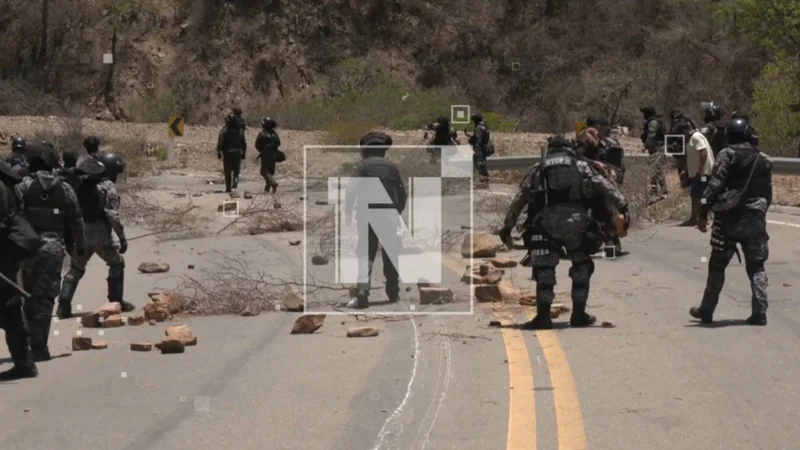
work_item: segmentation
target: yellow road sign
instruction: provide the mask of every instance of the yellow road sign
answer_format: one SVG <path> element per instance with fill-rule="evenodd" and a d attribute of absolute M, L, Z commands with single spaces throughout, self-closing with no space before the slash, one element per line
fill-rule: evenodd
<path fill-rule="evenodd" d="M 184 121 L 182 117 L 177 117 L 171 116 L 169 119 L 168 128 L 168 132 L 170 137 L 182 137 L 184 132 Z"/>
<path fill-rule="evenodd" d="M 574 123 L 576 139 L 586 128 L 586 122 L 584 121 L 579 121 L 579 122 Z"/>

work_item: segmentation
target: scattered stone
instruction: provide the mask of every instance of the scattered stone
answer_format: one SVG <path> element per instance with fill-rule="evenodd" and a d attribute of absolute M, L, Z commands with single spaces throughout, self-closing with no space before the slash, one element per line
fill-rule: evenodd
<path fill-rule="evenodd" d="M 497 236 L 487 233 L 474 233 L 471 235 L 466 235 L 462 243 L 461 250 L 461 254 L 463 258 L 476 257 L 488 257 L 490 258 L 495 256 L 500 246 L 500 242 Z"/>
<path fill-rule="evenodd" d="M 300 244 L 302 242 L 299 240 L 289 240 L 289 245 L 294 246 L 296 246 Z"/>
<path fill-rule="evenodd" d="M 162 354 L 177 354 L 185 352 L 185 344 L 181 341 L 177 339 L 165 339 L 159 343 L 154 346 L 160 350 Z"/>
<path fill-rule="evenodd" d="M 162 304 L 169 310 L 170 314 L 175 314 L 184 310 L 188 302 L 184 296 L 178 292 L 163 293 L 159 292 L 154 292 L 148 294 L 152 302 Z"/>
<path fill-rule="evenodd" d="M 536 306 L 537 302 L 537 298 L 535 294 L 529 293 L 525 294 L 524 294 L 519 297 L 519 304 L 523 306 Z"/>
<path fill-rule="evenodd" d="M 291 331 L 291 334 L 311 334 L 321 328 L 324 322 L 326 316 L 323 314 L 317 314 L 315 315 L 305 315 L 298 318 L 295 322 Z"/>
<path fill-rule="evenodd" d="M 157 325 L 158 322 L 155 320 L 151 320 L 153 319 L 149 320 L 148 321 L 148 322 L 150 326 L 154 326 Z"/>
<path fill-rule="evenodd" d="M 117 315 L 121 314 L 121 304 L 116 302 L 111 303 L 107 303 L 88 315 L 81 317 L 81 326 L 88 328 L 100 328 L 102 325 L 105 319 L 113 315 Z"/>
<path fill-rule="evenodd" d="M 93 350 L 103 350 L 108 348 L 108 344 L 107 343 L 102 341 L 100 341 L 92 343 L 91 348 Z"/>
<path fill-rule="evenodd" d="M 186 267 L 189 269 L 194 269 L 195 267 L 195 265 L 191 264 L 190 264 Z"/>
<path fill-rule="evenodd" d="M 276 202 L 273 205 L 273 209 L 281 209 L 282 207 L 282 205 L 280 203 Z"/>
<path fill-rule="evenodd" d="M 285 286 L 282 300 L 282 304 L 284 308 L 288 311 L 293 312 L 304 312 L 304 303 L 303 298 L 289 285 Z"/>
<path fill-rule="evenodd" d="M 238 198 L 240 198 L 241 195 L 238 192 L 234 191 L 229 193 L 229 197 L 233 199 Z"/>
<path fill-rule="evenodd" d="M 495 302 L 502 301 L 503 295 L 499 285 L 497 284 L 486 284 L 482 285 L 475 286 L 474 294 L 476 301 L 483 303 L 491 302 Z"/>
<path fill-rule="evenodd" d="M 142 273 L 150 274 L 155 273 L 162 273 L 169 272 L 170 268 L 169 264 L 162 262 L 146 262 L 142 263 L 138 266 L 138 270 Z"/>
<path fill-rule="evenodd" d="M 144 316 L 130 316 L 127 321 L 128 326 L 139 326 L 144 324 L 148 321 L 147 320 Z"/>
<path fill-rule="evenodd" d="M 72 338 L 72 347 L 73 351 L 82 351 L 91 350 L 92 346 L 92 339 L 88 337 L 79 337 L 77 336 Z"/>
<path fill-rule="evenodd" d="M 438 287 L 423 287 L 419 289 L 419 294 L 420 304 L 425 305 L 438 304 L 453 303 L 453 293 L 450 289 Z"/>
<path fill-rule="evenodd" d="M 570 312 L 570 308 L 567 307 L 562 304 L 557 303 L 553 303 L 551 307 L 550 314 L 553 319 L 557 318 L 561 315 Z"/>
<path fill-rule="evenodd" d="M 153 344 L 149 342 L 139 342 L 135 343 L 131 343 L 130 348 L 132 351 L 136 351 L 147 352 L 151 351 L 153 347 Z"/>
<path fill-rule="evenodd" d="M 173 197 L 176 198 L 183 198 L 187 196 L 187 194 L 185 193 L 173 193 Z"/>
<path fill-rule="evenodd" d="M 409 286 L 406 286 L 405 289 L 406 292 L 409 292 L 413 289 Z"/>
<path fill-rule="evenodd" d="M 499 284 L 502 279 L 504 275 L 504 271 L 500 270 L 492 270 L 484 276 L 485 284 Z"/>
<path fill-rule="evenodd" d="M 121 315 L 113 315 L 106 318 L 102 321 L 102 328 L 115 328 L 124 326 L 125 322 Z"/>
<path fill-rule="evenodd" d="M 150 300 L 145 306 L 144 309 L 144 314 L 146 318 L 150 321 L 163 322 L 169 319 L 171 315 L 168 305 L 164 303 Z"/>
<path fill-rule="evenodd" d="M 793 285 L 793 283 L 789 282 L 784 282 L 783 285 L 785 287 L 792 287 Z"/>
<path fill-rule="evenodd" d="M 348 328 L 347 333 L 347 337 L 374 337 L 379 335 L 379 329 L 375 327 L 365 326 L 363 327 L 354 327 Z"/>
<path fill-rule="evenodd" d="M 191 329 L 186 325 L 177 325 L 168 327 L 165 331 L 165 336 L 169 339 L 175 339 L 180 341 L 186 346 L 193 346 L 197 344 L 197 337 L 193 335 Z"/>
<path fill-rule="evenodd" d="M 319 266 L 328 264 L 329 260 L 328 257 L 320 255 L 313 255 L 311 261 L 313 265 L 317 265 Z"/>
<path fill-rule="evenodd" d="M 615 328 L 615 326 L 614 324 L 610 322 L 605 321 L 601 323 L 601 327 L 604 328 Z"/>
<path fill-rule="evenodd" d="M 203 193 L 196 193 L 192 194 L 192 197 L 199 197 L 203 196 Z"/>
<path fill-rule="evenodd" d="M 500 327 L 502 326 L 501 322 L 496 320 L 493 320 L 489 322 L 488 326 L 493 327 Z"/>
<path fill-rule="evenodd" d="M 316 202 L 315 200 L 315 205 L 329 205 L 328 201 L 322 200 L 317 200 Z"/>
<path fill-rule="evenodd" d="M 307 197 L 301 196 L 299 198 L 300 201 L 304 201 L 306 198 Z"/>
<path fill-rule="evenodd" d="M 246 199 L 253 199 L 253 194 L 247 191 L 246 190 L 243 194 L 243 198 Z"/>
<path fill-rule="evenodd" d="M 491 270 L 491 266 L 487 264 L 480 264 L 477 269 L 480 276 L 484 276 L 488 275 Z"/>
<path fill-rule="evenodd" d="M 418 289 L 429 288 L 433 287 L 432 283 L 431 283 L 427 280 L 423 278 L 419 279 L 416 284 Z"/>
<path fill-rule="evenodd" d="M 499 268 L 513 268 L 517 266 L 518 262 L 514 260 L 507 258 L 495 258 L 489 261 L 494 267 Z"/>
<path fill-rule="evenodd" d="M 467 284 L 475 285 L 484 284 L 484 279 L 480 276 L 468 271 L 468 272 L 464 273 L 461 279 L 461 281 Z"/>
<path fill-rule="evenodd" d="M 234 212 L 238 209 L 238 205 L 237 202 L 233 201 L 226 201 L 220 204 L 219 204 L 217 208 L 217 212 Z"/>
<path fill-rule="evenodd" d="M 258 316 L 262 312 L 255 302 L 251 302 L 246 305 L 240 314 L 243 317 L 251 317 Z"/>

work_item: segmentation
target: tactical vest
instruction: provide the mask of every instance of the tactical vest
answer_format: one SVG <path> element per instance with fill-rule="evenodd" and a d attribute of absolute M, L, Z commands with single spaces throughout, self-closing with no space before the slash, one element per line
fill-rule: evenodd
<path fill-rule="evenodd" d="M 67 196 L 61 178 L 56 178 L 53 184 L 46 191 L 41 182 L 37 174 L 33 174 L 34 181 L 30 186 L 23 200 L 25 209 L 23 214 L 25 218 L 37 232 L 64 232 L 65 228 L 65 217 L 66 211 L 69 205 Z"/>
<path fill-rule="evenodd" d="M 605 150 L 605 162 L 613 165 L 620 169 L 624 169 L 624 150 L 619 142 L 615 138 L 607 137 L 602 139 L 601 144 Z"/>
<path fill-rule="evenodd" d="M 727 187 L 730 190 L 743 191 L 752 170 L 754 172 L 747 188 L 741 198 L 746 199 L 770 198 L 771 192 L 771 175 L 772 165 L 770 161 L 759 153 L 758 149 L 751 145 L 747 144 L 741 144 L 728 147 L 736 153 L 734 160 L 733 166 L 730 170 Z M 753 169 L 753 164 L 757 165 Z"/>
<path fill-rule="evenodd" d="M 642 142 L 646 144 L 649 126 L 651 121 L 657 121 L 658 125 L 656 135 L 656 139 L 655 137 L 656 142 L 663 142 L 665 139 L 664 127 L 663 123 L 659 118 L 655 117 L 650 117 L 652 118 L 647 119 L 645 123 L 643 132 L 641 138 Z"/>
<path fill-rule="evenodd" d="M 715 123 L 709 123 L 703 131 L 703 133 L 710 145 L 714 156 L 718 155 L 721 150 L 727 146 L 727 140 L 724 127 L 717 126 Z"/>
<path fill-rule="evenodd" d="M 579 170 L 577 166 L 578 160 L 572 155 L 565 151 L 552 151 L 544 157 L 542 165 L 542 179 L 545 184 L 545 188 L 547 196 L 547 205 L 553 205 L 563 203 L 575 203 L 583 201 L 582 190 L 582 178 Z"/>
<path fill-rule="evenodd" d="M 265 138 L 265 141 L 263 145 L 263 149 L 258 149 L 264 151 L 273 153 L 277 151 L 279 147 L 278 142 L 277 135 L 274 131 L 270 132 L 266 131 L 262 131 Z"/>
<path fill-rule="evenodd" d="M 85 223 L 90 223 L 108 220 L 102 204 L 98 188 L 99 179 L 90 178 L 81 182 L 76 192 Z"/>
<path fill-rule="evenodd" d="M 237 129 L 228 128 L 226 127 L 223 133 L 223 143 L 222 150 L 242 150 L 244 146 L 243 145 L 244 136 L 242 131 Z"/>

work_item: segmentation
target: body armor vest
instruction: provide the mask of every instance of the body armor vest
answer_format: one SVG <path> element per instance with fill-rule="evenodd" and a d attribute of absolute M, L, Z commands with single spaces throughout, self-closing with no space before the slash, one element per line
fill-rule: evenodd
<path fill-rule="evenodd" d="M 33 174 L 34 181 L 30 186 L 24 197 L 24 204 L 25 210 L 23 215 L 37 232 L 63 232 L 65 229 L 65 216 L 68 205 L 68 200 L 64 188 L 61 184 L 62 180 L 57 177 L 52 184 L 45 188 L 38 174 Z"/>
<path fill-rule="evenodd" d="M 729 190 L 744 191 L 742 199 L 770 198 L 771 194 L 771 174 L 772 166 L 771 162 L 759 153 L 758 149 L 749 144 L 739 144 L 730 147 L 736 154 L 730 174 L 727 186 Z M 750 176 L 752 170 L 753 174 L 751 179 Z M 750 183 L 746 184 L 749 177 Z M 753 164 L 757 165 L 753 169 Z M 747 185 L 746 191 L 744 186 Z"/>
<path fill-rule="evenodd" d="M 77 189 L 77 196 L 83 216 L 84 223 L 90 223 L 107 220 L 106 214 L 102 204 L 97 186 L 100 180 L 91 178 L 82 182 Z"/>
<path fill-rule="evenodd" d="M 229 128 L 226 127 L 225 131 L 223 133 L 223 150 L 242 150 L 244 146 L 243 144 L 244 138 L 244 134 L 241 130 Z"/>
<path fill-rule="evenodd" d="M 663 122 L 659 118 L 655 117 L 650 117 L 652 118 L 646 120 L 643 133 L 641 137 L 642 142 L 645 143 L 647 140 L 648 131 L 651 121 L 658 121 L 658 128 L 656 134 L 656 139 L 655 137 L 656 142 L 663 142 L 665 138 L 664 127 Z"/>
<path fill-rule="evenodd" d="M 613 165 L 621 169 L 624 167 L 624 150 L 617 139 L 610 137 L 606 137 L 602 139 L 601 144 L 605 150 L 605 162 Z"/>
<path fill-rule="evenodd" d="M 577 166 L 577 158 L 565 151 L 551 152 L 543 158 L 542 178 L 545 184 L 548 205 L 553 205 L 561 203 L 574 203 L 581 202 L 582 198 L 582 178 Z"/>

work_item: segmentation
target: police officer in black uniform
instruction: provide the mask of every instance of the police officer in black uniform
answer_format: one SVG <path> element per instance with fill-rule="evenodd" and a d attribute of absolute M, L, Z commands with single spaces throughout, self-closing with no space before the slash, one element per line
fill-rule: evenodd
<path fill-rule="evenodd" d="M 712 251 L 709 260 L 707 284 L 700 306 L 689 309 L 691 316 L 705 323 L 711 323 L 725 280 L 725 271 L 734 254 L 738 254 L 737 244 L 741 246 L 745 261 L 745 266 L 752 290 L 751 302 L 752 312 L 746 322 L 751 325 L 767 325 L 766 311 L 768 307 L 766 263 L 769 253 L 766 215 L 772 200 L 772 161 L 752 143 L 754 130 L 747 119 L 735 118 L 725 127 L 728 146 L 721 151 L 716 159 L 709 182 L 700 205 L 698 228 L 706 233 L 709 210 L 714 212 L 711 240 Z"/>
<path fill-rule="evenodd" d="M 489 175 L 486 158 L 493 155 L 495 151 L 491 138 L 490 130 L 484 121 L 482 114 L 475 114 L 470 117 L 474 127 L 473 133 L 469 138 L 469 143 L 473 148 L 473 159 L 475 170 L 479 175 L 477 187 L 484 189 L 488 189 L 489 183 L 488 179 Z"/>
<path fill-rule="evenodd" d="M 28 163 L 25 155 L 27 144 L 26 140 L 22 137 L 14 137 L 11 143 L 12 152 L 10 156 L 6 161 L 15 173 L 22 177 L 27 176 L 28 172 Z"/>
<path fill-rule="evenodd" d="M 709 142 L 714 156 L 716 157 L 721 150 L 727 146 L 725 131 L 725 125 L 721 122 L 725 114 L 723 109 L 712 102 L 704 107 L 704 115 L 703 120 L 705 125 L 701 131 Z"/>
<path fill-rule="evenodd" d="M 226 189 L 225 193 L 230 193 L 238 187 L 238 182 L 241 160 L 245 159 L 246 151 L 247 147 L 244 132 L 241 128 L 242 122 L 233 114 L 229 114 L 226 119 L 226 123 L 219 134 L 217 149 L 218 159 L 223 160 L 223 170 L 225 178 Z"/>
<path fill-rule="evenodd" d="M 0 372 L 0 381 L 8 381 L 24 378 L 32 378 L 39 375 L 30 346 L 28 325 L 24 310 L 25 295 L 20 290 L 21 281 L 18 277 L 21 261 L 34 255 L 41 246 L 41 241 L 30 225 L 18 212 L 16 196 L 14 194 L 14 186 L 22 180 L 4 160 L 0 165 L 0 255 L 0 273 L 4 278 L 0 283 L 0 327 L 4 330 L 6 343 L 14 365 L 11 369 Z"/>
<path fill-rule="evenodd" d="M 259 155 L 256 159 L 260 159 L 260 173 L 265 181 L 265 193 L 270 191 L 274 194 L 277 190 L 278 184 L 275 178 L 276 166 L 280 159 L 282 152 L 280 151 L 281 141 L 279 136 L 275 129 L 277 125 L 276 121 L 269 117 L 262 118 L 262 130 L 256 138 L 255 147 Z"/>
<path fill-rule="evenodd" d="M 407 199 L 407 192 L 398 166 L 385 158 L 386 151 L 393 145 L 391 137 L 381 132 L 373 132 L 364 136 L 360 141 L 362 159 L 355 167 L 355 177 L 378 178 L 391 199 L 392 203 L 385 205 L 369 204 L 369 193 L 361 190 L 356 183 L 351 189 L 348 185 L 345 208 L 348 224 L 355 209 L 356 221 L 363 220 L 366 224 L 359 234 L 358 251 L 360 274 L 366 273 L 366 280 L 360 276 L 357 288 L 357 309 L 369 308 L 369 297 L 371 286 L 371 274 L 379 243 L 383 246 L 382 257 L 383 269 L 386 280 L 385 290 L 390 302 L 395 302 L 399 300 L 400 284 L 399 275 L 387 251 L 398 252 L 396 256 L 399 262 L 399 250 L 402 245 L 401 239 L 397 234 L 400 225 L 392 215 L 374 214 L 366 221 L 371 209 L 396 209 L 401 215 L 405 208 Z M 392 242 L 380 242 L 372 227 L 376 223 L 390 231 Z M 364 271 L 363 264 L 369 265 Z"/>
<path fill-rule="evenodd" d="M 99 138 L 95 136 L 87 136 L 83 142 L 83 146 L 91 157 L 98 159 L 101 157 L 101 153 L 99 149 L 100 145 Z"/>

